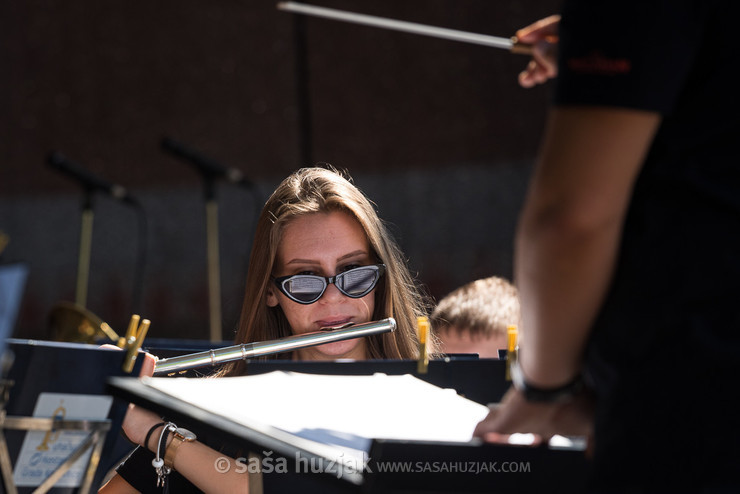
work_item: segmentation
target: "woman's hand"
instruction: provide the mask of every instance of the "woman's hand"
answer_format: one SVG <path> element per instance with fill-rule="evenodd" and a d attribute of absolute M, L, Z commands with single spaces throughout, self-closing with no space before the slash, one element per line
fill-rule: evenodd
<path fill-rule="evenodd" d="M 134 443 L 148 447 L 148 445 L 143 444 L 146 434 L 153 425 L 162 421 L 161 418 L 154 413 L 136 406 L 130 403 L 123 421 L 122 429 L 127 438 Z M 149 377 L 153 376 L 157 359 L 155 356 L 143 351 L 144 357 L 139 377 Z M 120 350 L 120 348 L 114 345 L 106 344 L 101 346 L 101 348 Z"/>
<path fill-rule="evenodd" d="M 534 45 L 533 57 L 524 71 L 519 74 L 518 79 L 519 83 L 522 87 L 529 88 L 546 82 L 557 75 L 557 37 L 560 15 L 553 15 L 538 21 L 517 31 L 516 36 L 519 42 Z"/>
<path fill-rule="evenodd" d="M 160 417 L 154 413 L 130 403 L 127 412 L 124 418 L 122 427 L 126 435 L 130 440 L 147 448 L 150 446 L 143 443 L 146 434 L 153 425 L 162 421 Z M 153 355 L 148 353 L 144 353 L 144 359 L 139 377 L 152 377 L 154 372 L 157 358 Z"/>

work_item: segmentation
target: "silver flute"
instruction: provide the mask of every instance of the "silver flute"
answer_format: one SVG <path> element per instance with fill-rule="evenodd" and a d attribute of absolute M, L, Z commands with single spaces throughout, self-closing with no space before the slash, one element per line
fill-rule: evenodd
<path fill-rule="evenodd" d="M 158 360 L 155 365 L 154 376 L 165 375 L 200 367 L 215 366 L 233 361 L 244 360 L 261 356 L 286 352 L 307 347 L 390 332 L 396 330 L 396 321 L 392 317 L 381 320 L 334 329 L 328 328 L 306 334 L 290 336 L 274 340 L 236 345 Z"/>

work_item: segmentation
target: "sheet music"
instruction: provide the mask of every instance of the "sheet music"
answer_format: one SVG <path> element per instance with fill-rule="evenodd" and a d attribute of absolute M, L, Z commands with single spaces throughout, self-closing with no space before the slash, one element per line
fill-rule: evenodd
<path fill-rule="evenodd" d="M 273 426 L 298 436 L 332 446 L 350 454 L 366 455 L 373 439 L 387 439 L 450 442 L 467 442 L 471 440 L 474 427 L 488 414 L 488 408 L 458 395 L 455 390 L 439 388 L 410 375 L 392 376 L 381 374 L 362 376 L 317 375 L 278 371 L 254 376 L 215 378 L 148 378 L 143 381 L 151 387 L 210 412 L 249 426 L 255 424 Z"/>

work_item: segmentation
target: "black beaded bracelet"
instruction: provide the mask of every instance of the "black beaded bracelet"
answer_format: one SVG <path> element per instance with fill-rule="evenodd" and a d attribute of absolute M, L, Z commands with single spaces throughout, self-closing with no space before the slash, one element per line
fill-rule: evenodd
<path fill-rule="evenodd" d="M 145 437 L 145 439 L 143 443 L 143 447 L 148 450 L 149 441 L 154 431 L 161 426 L 167 425 L 166 424 L 166 422 L 160 422 L 151 427 L 147 433 Z"/>

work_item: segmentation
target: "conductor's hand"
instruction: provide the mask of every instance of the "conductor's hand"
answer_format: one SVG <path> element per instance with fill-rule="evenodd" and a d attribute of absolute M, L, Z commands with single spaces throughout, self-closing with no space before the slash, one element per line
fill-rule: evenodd
<path fill-rule="evenodd" d="M 519 83 L 522 87 L 529 88 L 546 82 L 557 75 L 557 36 L 560 19 L 560 15 L 551 15 L 517 31 L 516 36 L 520 42 L 533 45 L 533 57 L 524 71 L 519 74 L 518 79 Z"/>
<path fill-rule="evenodd" d="M 552 436 L 556 434 L 567 436 L 579 436 L 589 438 L 589 446 L 592 433 L 593 419 L 593 399 L 587 394 L 583 393 L 564 403 L 534 403 L 526 401 L 522 394 L 512 387 L 504 396 L 500 404 L 493 405 L 487 417 L 478 424 L 474 431 L 474 436 L 479 437 L 488 442 L 507 443 L 511 434 L 516 433 L 530 433 L 534 435 L 534 445 L 549 441 Z"/>

